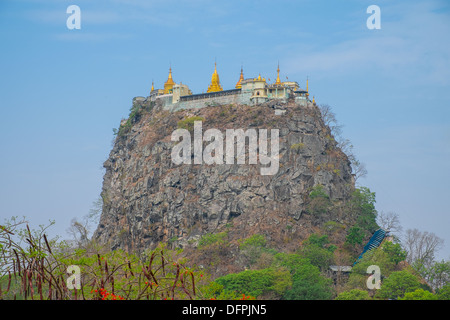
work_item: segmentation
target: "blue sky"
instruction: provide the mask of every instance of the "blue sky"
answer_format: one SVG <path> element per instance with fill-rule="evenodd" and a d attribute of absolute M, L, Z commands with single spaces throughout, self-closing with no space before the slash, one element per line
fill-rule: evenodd
<path fill-rule="evenodd" d="M 188 84 L 195 93 L 206 92 L 216 60 L 222 85 L 226 90 L 235 87 L 242 64 L 246 78 L 261 75 L 274 81 L 279 60 L 282 78 L 297 80 L 303 88 L 308 75 L 310 92 L 319 104 L 329 103 L 343 127 L 343 135 L 353 143 L 355 153 L 368 169 L 368 176 L 359 182 L 376 193 L 378 211 L 398 213 L 404 229 L 413 228 L 434 233 L 445 240 L 446 246 L 440 252 L 440 257 L 450 259 L 450 212 L 448 204 L 450 180 L 450 3 L 444 0 L 418 1 L 351 0 L 331 1 L 260 1 L 88 0 L 0 0 L 0 114 L 3 123 L 0 127 L 0 220 L 15 215 L 28 217 L 32 225 L 44 224 L 50 219 L 57 221 L 51 232 L 64 236 L 72 218 L 86 215 L 101 191 L 103 173 L 102 164 L 108 157 L 113 137 L 112 128 L 117 128 L 121 119 L 127 117 L 133 96 L 147 96 L 153 79 L 156 87 L 162 88 L 171 63 L 174 81 Z M 67 6 L 77 4 L 81 10 L 81 30 L 69 30 L 66 26 Z M 368 30 L 366 8 L 374 3 L 381 8 L 381 30 Z"/>

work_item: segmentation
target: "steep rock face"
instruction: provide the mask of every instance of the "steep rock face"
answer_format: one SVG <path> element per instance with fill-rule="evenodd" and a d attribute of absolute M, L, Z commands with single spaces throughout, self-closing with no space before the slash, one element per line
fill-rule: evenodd
<path fill-rule="evenodd" d="M 169 242 L 178 247 L 195 247 L 198 239 L 203 235 L 220 231 L 226 227 L 230 232 L 229 239 L 241 239 L 256 233 L 264 234 L 273 245 L 281 248 L 296 245 L 324 221 L 338 219 L 338 217 L 324 216 L 319 219 L 308 212 L 308 195 L 312 187 L 320 184 L 332 200 L 347 198 L 355 186 L 349 160 L 337 147 L 328 127 L 324 124 L 317 106 L 311 104 L 301 106 L 292 101 L 285 104 L 271 102 L 255 106 L 231 105 L 185 110 L 170 113 L 147 101 L 135 101 L 138 116 L 128 120 L 129 130 L 117 137 L 109 158 L 104 164 L 106 171 L 102 188 L 103 209 L 99 225 L 94 235 L 95 240 L 113 249 L 120 248 L 139 251 L 154 247 L 160 242 Z M 194 116 L 202 118 L 203 132 L 211 127 L 225 133 L 226 129 L 279 129 L 279 171 L 273 175 L 260 175 L 260 164 L 174 164 L 171 158 L 171 151 L 176 142 L 171 141 L 172 132 L 178 128 L 179 122 Z"/>

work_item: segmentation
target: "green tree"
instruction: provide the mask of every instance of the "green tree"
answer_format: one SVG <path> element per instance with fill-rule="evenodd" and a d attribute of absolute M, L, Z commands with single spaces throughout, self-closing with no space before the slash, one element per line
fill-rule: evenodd
<path fill-rule="evenodd" d="M 358 244 L 362 244 L 363 241 L 365 237 L 365 235 L 362 229 L 361 228 L 357 226 L 354 226 L 350 228 L 348 234 L 347 234 L 345 243 L 348 245 L 354 246 Z"/>
<path fill-rule="evenodd" d="M 388 254 L 390 260 L 396 265 L 400 262 L 405 260 L 407 255 L 407 252 L 403 249 L 399 243 L 393 243 L 389 241 L 386 241 L 383 245 L 382 250 Z"/>
<path fill-rule="evenodd" d="M 255 270 L 247 270 L 239 273 L 226 275 L 215 280 L 215 282 L 223 286 L 224 290 L 232 291 L 241 294 L 247 294 L 255 297 L 259 297 L 266 294 L 273 294 L 279 297 L 285 292 L 287 288 L 291 286 L 292 282 L 291 276 L 289 272 L 286 268 L 265 268 L 267 269 Z"/>
<path fill-rule="evenodd" d="M 310 264 L 306 264 L 297 269 L 293 276 L 292 288 L 290 289 L 284 294 L 283 299 L 290 300 L 327 300 L 331 299 L 333 295 L 332 288 L 332 280 L 321 276 L 319 268 Z"/>
<path fill-rule="evenodd" d="M 353 290 L 341 292 L 335 299 L 336 300 L 370 300 L 370 297 L 368 291 L 357 289 L 351 289 Z"/>
<path fill-rule="evenodd" d="M 450 261 L 446 261 L 442 260 L 442 261 L 435 262 L 427 269 L 423 272 L 428 283 L 430 284 L 432 288 L 436 290 L 450 283 Z"/>
<path fill-rule="evenodd" d="M 382 283 L 381 289 L 377 293 L 377 297 L 384 299 L 398 299 L 404 296 L 408 292 L 412 292 L 420 288 L 420 283 L 416 276 L 405 270 L 400 271 L 396 271 L 391 273 Z"/>
<path fill-rule="evenodd" d="M 437 298 L 440 300 L 450 300 L 450 283 L 449 283 L 445 285 L 437 291 Z"/>
<path fill-rule="evenodd" d="M 414 291 L 405 293 L 405 295 L 401 298 L 398 299 L 400 300 L 437 300 L 437 298 L 435 295 L 428 291 L 421 288 L 419 288 Z"/>
<path fill-rule="evenodd" d="M 337 246 L 329 245 L 328 235 L 322 235 L 312 234 L 305 242 L 303 247 L 299 250 L 299 254 L 308 259 L 312 265 L 318 266 L 321 271 L 327 270 L 330 265 L 334 263 L 334 257 L 333 253 Z"/>
<path fill-rule="evenodd" d="M 284 266 L 289 270 L 292 276 L 292 287 L 283 295 L 283 299 L 292 300 L 322 300 L 331 299 L 333 295 L 332 286 L 332 280 L 321 275 L 321 273 L 318 267 L 311 264 L 310 261 L 301 255 L 297 254 L 278 253 L 274 256 L 275 260 L 274 264 L 278 266 Z"/>
<path fill-rule="evenodd" d="M 376 222 L 377 212 L 375 208 L 375 193 L 370 191 L 370 189 L 366 187 L 360 187 L 355 190 L 352 194 L 351 200 L 348 205 L 348 210 L 349 208 L 351 214 L 356 217 L 356 226 L 363 230 L 366 235 L 373 234 L 379 227 Z"/>
<path fill-rule="evenodd" d="M 388 277 L 395 268 L 395 264 L 391 260 L 388 254 L 379 247 L 366 252 L 363 256 L 353 267 L 348 280 L 347 285 L 347 289 L 360 289 L 364 290 L 368 288 L 366 282 L 368 278 L 369 274 L 367 272 L 368 267 L 372 265 L 376 265 L 380 268 L 381 276 L 384 278 Z"/>

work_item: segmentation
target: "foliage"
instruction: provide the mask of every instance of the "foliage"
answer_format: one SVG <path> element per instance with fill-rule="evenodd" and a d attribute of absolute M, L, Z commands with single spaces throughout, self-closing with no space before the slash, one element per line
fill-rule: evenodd
<path fill-rule="evenodd" d="M 395 269 L 395 263 L 391 259 L 388 253 L 387 253 L 379 247 L 366 252 L 360 260 L 353 267 L 346 285 L 347 289 L 367 289 L 366 282 L 368 278 L 367 270 L 369 266 L 374 265 L 379 266 L 381 274 L 381 278 L 387 278 Z"/>
<path fill-rule="evenodd" d="M 318 267 L 321 271 L 325 271 L 334 261 L 334 257 L 333 253 L 337 246 L 329 245 L 328 235 L 322 235 L 312 234 L 305 242 L 303 247 L 298 251 L 301 255 L 309 260 L 311 264 Z"/>
<path fill-rule="evenodd" d="M 265 250 L 266 246 L 266 240 L 264 236 L 259 234 L 255 234 L 245 239 L 240 243 L 239 248 L 244 257 L 247 259 L 249 264 L 253 265 L 261 255 L 264 250 Z"/>
<path fill-rule="evenodd" d="M 369 233 L 369 234 L 373 234 L 379 227 L 376 222 L 376 218 L 377 214 L 375 207 L 375 193 L 370 191 L 370 189 L 366 187 L 359 187 L 353 192 L 351 201 L 352 203 L 352 207 L 357 216 L 357 225 L 363 230 Z"/>
<path fill-rule="evenodd" d="M 255 297 L 248 295 L 238 293 L 234 291 L 225 289 L 223 285 L 216 282 L 217 281 L 213 281 L 202 287 L 202 298 L 206 300 L 254 300 Z"/>
<path fill-rule="evenodd" d="M 292 288 L 290 289 L 284 294 L 283 299 L 292 300 L 324 300 L 331 299 L 333 294 L 332 289 L 332 280 L 324 277 L 320 273 L 319 268 L 310 264 L 306 264 L 297 269 L 293 276 Z"/>
<path fill-rule="evenodd" d="M 202 236 L 199 241 L 198 245 L 199 249 L 202 249 L 209 246 L 214 245 L 220 245 L 224 243 L 225 242 L 224 240 L 228 233 L 224 232 L 219 232 L 221 233 L 209 233 Z"/>
<path fill-rule="evenodd" d="M 44 228 L 37 232 L 31 231 L 25 221 L 4 224 L 0 228 L 0 235 L 2 270 L 0 277 L 0 298 L 7 299 L 21 299 L 58 300 L 87 299 L 119 298 L 136 300 L 143 299 L 198 299 L 198 287 L 204 285 L 204 278 L 202 273 L 194 268 L 188 268 L 184 260 L 178 257 L 179 252 L 167 250 L 162 246 L 150 251 L 139 257 L 119 250 L 104 253 L 100 248 L 80 249 L 73 250 L 66 245 L 47 240 Z M 70 288 L 73 275 L 68 274 L 69 266 L 78 266 L 81 275 L 78 289 Z M 22 224 L 26 224 L 26 228 L 21 228 Z"/>
<path fill-rule="evenodd" d="M 420 288 L 420 283 L 416 276 L 405 270 L 392 272 L 382 283 L 381 288 L 378 292 L 376 296 L 383 299 L 398 299 L 403 297 L 406 293 L 415 291 Z"/>
<path fill-rule="evenodd" d="M 305 145 L 304 143 L 294 143 L 296 144 L 292 144 L 290 147 L 291 150 L 293 150 L 297 151 L 302 149 L 306 146 Z"/>
<path fill-rule="evenodd" d="M 423 275 L 432 288 L 436 290 L 441 288 L 446 285 L 450 283 L 450 261 L 440 260 L 442 261 L 435 261 L 427 268 L 420 273 Z"/>
<path fill-rule="evenodd" d="M 437 300 L 437 298 L 435 295 L 428 291 L 421 288 L 419 288 L 414 291 L 405 293 L 405 295 L 401 298 L 398 299 L 400 300 Z"/>
<path fill-rule="evenodd" d="M 365 237 L 363 230 L 359 227 L 358 226 L 354 226 L 350 228 L 346 237 L 346 244 L 353 246 L 357 244 L 362 244 L 363 241 Z"/>
<path fill-rule="evenodd" d="M 114 127 L 113 131 L 114 135 L 119 135 L 117 136 L 122 137 L 124 136 L 131 130 L 132 126 L 140 120 L 145 110 L 141 105 L 137 104 L 133 104 L 133 105 L 130 109 L 130 113 L 128 118 L 125 122 L 120 125 L 119 129 L 115 129 Z"/>
<path fill-rule="evenodd" d="M 179 128 L 188 130 L 192 132 L 194 128 L 194 122 L 197 121 L 202 121 L 206 120 L 202 117 L 197 116 L 193 116 L 179 121 L 177 125 L 178 127 Z"/>
<path fill-rule="evenodd" d="M 450 283 L 448 283 L 441 288 L 437 290 L 437 298 L 440 300 L 450 300 Z"/>
<path fill-rule="evenodd" d="M 309 194 L 310 199 L 314 199 L 319 197 L 329 199 L 329 198 L 328 194 L 324 191 L 324 187 L 322 185 L 318 184 L 319 185 L 314 186 Z"/>
<path fill-rule="evenodd" d="M 346 245 L 350 247 L 354 247 L 363 243 L 364 239 L 370 236 L 379 228 L 376 222 L 377 213 L 375 209 L 375 194 L 365 187 L 357 188 L 352 194 L 350 201 L 346 204 L 345 208 L 351 216 L 355 217 L 356 222 L 348 231 L 346 238 Z"/>
<path fill-rule="evenodd" d="M 252 296 L 258 297 L 271 293 L 279 296 L 285 292 L 287 288 L 291 286 L 292 282 L 289 271 L 284 268 L 265 268 L 267 269 L 255 270 L 248 270 L 235 274 L 229 274 L 219 278 L 214 281 L 223 286 L 226 290 L 233 291 L 240 294 L 246 293 Z"/>
<path fill-rule="evenodd" d="M 310 200 L 307 207 L 308 212 L 309 212 L 314 215 L 319 216 L 324 214 L 327 213 L 331 204 L 331 201 L 328 195 L 324 190 L 323 186 L 321 185 L 318 185 L 314 186 L 309 194 L 309 198 Z"/>
<path fill-rule="evenodd" d="M 289 270 L 292 276 L 292 287 L 283 294 L 283 299 L 292 300 L 318 300 L 331 299 L 333 294 L 331 286 L 332 280 L 322 276 L 318 267 L 311 264 L 309 260 L 298 254 L 279 253 L 275 255 L 275 260 L 274 264 L 285 267 Z"/>
<path fill-rule="evenodd" d="M 335 299 L 336 300 L 370 300 L 370 297 L 368 291 L 357 289 L 351 289 L 353 290 L 341 292 Z"/>
<path fill-rule="evenodd" d="M 246 249 L 254 247 L 263 248 L 266 246 L 266 240 L 264 236 L 265 235 L 256 234 L 251 236 L 250 237 L 243 240 L 240 244 L 239 248 L 242 250 L 246 250 Z"/>
<path fill-rule="evenodd" d="M 396 265 L 400 262 L 405 260 L 407 255 L 406 251 L 404 250 L 403 249 L 399 243 L 394 243 L 389 241 L 385 241 L 387 242 L 383 243 L 382 250 L 388 254 L 390 260 Z"/>

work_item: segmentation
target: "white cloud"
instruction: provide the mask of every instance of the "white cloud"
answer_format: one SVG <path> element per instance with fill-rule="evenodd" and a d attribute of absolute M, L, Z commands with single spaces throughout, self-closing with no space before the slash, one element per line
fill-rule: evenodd
<path fill-rule="evenodd" d="M 292 71 L 297 72 L 306 70 L 313 72 L 330 72 L 341 75 L 356 72 L 360 73 L 362 69 L 372 70 L 375 68 L 393 77 L 399 77 L 412 79 L 420 77 L 420 81 L 426 81 L 431 84 L 450 85 L 450 17 L 448 13 L 436 12 L 436 6 L 432 3 L 421 4 L 382 6 L 382 30 L 355 30 L 353 34 L 357 35 L 355 39 L 344 40 L 340 43 L 322 46 L 298 45 L 293 51 L 298 53 L 290 55 L 287 64 L 293 66 Z M 383 11 L 389 12 L 393 17 L 383 19 Z"/>

